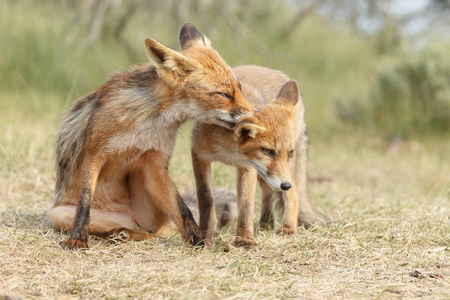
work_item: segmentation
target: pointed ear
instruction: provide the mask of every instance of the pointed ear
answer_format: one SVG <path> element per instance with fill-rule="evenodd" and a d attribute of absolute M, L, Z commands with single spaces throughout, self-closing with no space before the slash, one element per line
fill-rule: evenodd
<path fill-rule="evenodd" d="M 291 81 L 287 82 L 281 89 L 277 97 L 276 103 L 282 104 L 288 106 L 293 106 L 298 103 L 299 97 L 299 91 L 297 83 L 295 81 L 291 80 Z"/>
<path fill-rule="evenodd" d="M 242 142 L 249 138 L 254 138 L 259 134 L 263 133 L 266 129 L 264 127 L 260 126 L 254 122 L 255 121 L 249 118 L 246 118 L 246 119 L 239 122 L 238 123 L 235 128 L 234 135 L 234 140 L 237 142 Z"/>
<path fill-rule="evenodd" d="M 199 31 L 197 29 L 193 24 L 188 22 L 184 24 L 180 32 L 179 40 L 183 51 L 193 46 L 203 46 L 210 47 L 211 44 L 209 40 Z"/>
<path fill-rule="evenodd" d="M 158 74 L 162 77 L 166 79 L 174 79 L 177 77 L 183 77 L 187 75 L 196 69 L 196 62 L 191 58 L 185 56 L 180 53 L 169 48 L 160 43 L 153 39 L 147 38 L 145 41 L 145 48 L 147 56 L 152 64 L 156 67 Z"/>

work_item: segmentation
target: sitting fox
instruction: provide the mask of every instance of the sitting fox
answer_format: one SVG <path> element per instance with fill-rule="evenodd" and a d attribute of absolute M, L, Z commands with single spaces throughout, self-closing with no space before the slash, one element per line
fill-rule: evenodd
<path fill-rule="evenodd" d="M 251 113 L 254 108 L 243 97 L 237 80 L 231 69 L 211 47 L 203 35 L 191 23 L 185 23 L 180 34 L 181 53 L 172 50 L 150 38 L 145 40 L 145 47 L 150 63 L 134 67 L 116 75 L 93 92 L 77 101 L 63 119 L 56 140 L 57 179 L 55 200 L 46 215 L 56 228 L 71 231 L 70 237 L 61 244 L 65 249 L 86 248 L 89 233 L 102 236 L 120 234 L 131 240 L 152 239 L 150 232 L 158 233 L 171 219 L 187 241 L 196 244 L 204 240 L 205 235 L 195 222 L 190 211 L 184 203 L 169 175 L 168 167 L 178 131 L 182 123 L 190 119 L 232 129 L 239 117 Z"/>
<path fill-rule="evenodd" d="M 244 97 L 260 111 L 252 116 L 241 117 L 233 131 L 211 124 L 197 124 L 193 131 L 192 144 L 192 157 L 197 189 L 197 193 L 200 218 L 200 228 L 204 230 L 209 237 L 215 235 L 217 223 L 213 196 L 211 190 L 211 161 L 219 161 L 236 166 L 238 171 L 237 184 L 238 212 L 236 245 L 250 247 L 255 245 L 253 231 L 254 201 L 257 178 L 262 189 L 262 205 L 260 221 L 260 228 L 274 227 L 274 200 L 281 197 L 284 208 L 282 224 L 278 232 L 284 234 L 296 234 L 298 224 L 308 227 L 315 222 L 325 223 L 326 217 L 317 212 L 308 198 L 307 187 L 307 139 L 304 118 L 304 106 L 300 97 L 297 84 L 281 72 L 257 66 L 242 66 L 232 69 L 240 82 Z"/>

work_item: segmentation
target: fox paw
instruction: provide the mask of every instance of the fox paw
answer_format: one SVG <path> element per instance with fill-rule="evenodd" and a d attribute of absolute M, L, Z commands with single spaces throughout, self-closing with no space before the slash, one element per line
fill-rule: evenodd
<path fill-rule="evenodd" d="M 289 227 L 284 227 L 280 228 L 277 232 L 277 234 L 284 235 L 293 235 L 297 233 L 297 230 Z"/>
<path fill-rule="evenodd" d="M 136 241 L 149 240 L 153 240 L 156 238 L 145 230 L 136 230 L 124 228 L 119 228 L 110 232 L 108 236 L 111 242 L 121 242 Z"/>
<path fill-rule="evenodd" d="M 204 247 L 206 242 L 206 236 L 204 232 L 199 228 L 195 229 L 197 230 L 188 230 L 186 233 L 188 243 L 189 241 L 192 245 L 197 246 Z"/>
<path fill-rule="evenodd" d="M 85 249 L 89 248 L 87 242 L 88 241 L 84 241 L 77 239 L 70 239 L 70 238 L 63 241 L 59 244 L 61 245 L 63 249 L 68 250 Z"/>
<path fill-rule="evenodd" d="M 243 247 L 249 249 L 253 249 L 256 247 L 256 243 L 254 239 L 252 238 L 246 238 L 237 236 L 235 240 L 235 246 L 239 247 Z"/>
<path fill-rule="evenodd" d="M 272 224 L 269 222 L 260 222 L 259 226 L 259 230 L 271 230 L 273 228 L 273 224 Z"/>
<path fill-rule="evenodd" d="M 204 230 L 205 236 L 206 236 L 208 240 L 215 240 L 219 235 L 217 231 L 215 230 Z"/>

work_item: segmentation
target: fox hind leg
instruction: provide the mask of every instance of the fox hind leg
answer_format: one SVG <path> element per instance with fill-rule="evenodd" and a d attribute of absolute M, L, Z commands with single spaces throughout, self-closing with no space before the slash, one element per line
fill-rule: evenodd
<path fill-rule="evenodd" d="M 115 212 L 109 212 L 93 208 L 91 208 L 90 215 L 90 220 L 89 233 L 98 237 L 124 241 L 154 240 L 155 236 L 146 231 L 139 228 L 135 221 L 128 215 Z M 50 209 L 47 213 L 47 217 L 53 224 L 56 228 L 69 231 L 74 221 L 76 212 L 76 207 L 72 205 L 67 205 L 63 206 L 57 206 Z"/>
<path fill-rule="evenodd" d="M 275 197 L 278 197 L 279 192 L 274 192 L 267 184 L 262 178 L 258 177 L 259 185 L 260 183 L 262 197 L 261 208 L 261 213 L 260 217 L 259 228 L 262 229 L 267 230 L 275 228 L 275 222 L 274 203 Z"/>

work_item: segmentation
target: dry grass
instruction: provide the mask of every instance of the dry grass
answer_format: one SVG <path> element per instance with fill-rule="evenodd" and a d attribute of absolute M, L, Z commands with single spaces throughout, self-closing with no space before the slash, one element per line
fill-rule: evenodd
<path fill-rule="evenodd" d="M 64 252 L 57 243 L 67 236 L 51 228 L 44 218 L 44 210 L 52 200 L 54 183 L 53 142 L 64 99 L 69 101 L 104 82 L 104 76 L 129 64 L 123 50 L 108 36 L 86 53 L 79 48 L 90 13 L 77 12 L 65 2 L 0 1 L 0 13 L 2 90 L 0 97 L 0 300 L 6 295 L 30 299 L 115 298 L 233 299 L 270 298 L 405 298 L 450 299 L 450 265 L 449 261 L 450 227 L 450 145 L 448 138 L 406 142 L 386 153 L 386 145 L 381 140 L 360 135 L 339 137 L 326 141 L 336 133 L 332 99 L 367 90 L 373 67 L 381 62 L 365 39 L 357 39 L 341 29 L 333 28 L 319 20 L 307 22 L 298 30 L 298 37 L 285 46 L 272 42 L 276 26 L 245 24 L 253 30 L 262 30 L 261 41 L 282 56 L 293 57 L 285 61 L 261 56 L 243 40 L 237 40 L 235 32 L 224 25 L 220 18 L 205 28 L 224 58 L 232 65 L 252 63 L 280 68 L 298 80 L 307 103 L 307 116 L 312 133 L 321 132 L 328 137 L 312 136 L 310 172 L 312 178 L 325 177 L 331 181 L 311 181 L 310 194 L 320 209 L 336 221 L 331 227 L 300 230 L 297 236 L 283 237 L 267 232 L 257 235 L 258 248 L 252 251 L 231 247 L 230 252 L 223 252 L 224 245 L 218 243 L 213 249 L 195 250 L 177 237 L 159 240 L 155 243 L 142 242 L 115 244 L 93 238 L 87 251 Z M 158 12 L 144 10 L 137 15 L 125 36 L 138 49 L 142 49 L 142 39 L 150 35 L 165 43 L 175 42 L 177 34 L 167 12 L 160 8 Z M 181 192 L 194 187 L 189 151 L 189 126 L 181 134 L 171 166 L 172 176 Z M 235 186 L 234 169 L 215 166 L 213 177 L 215 184 L 231 188 Z M 287 15 L 274 12 L 270 23 L 279 26 L 288 20 Z M 223 243 L 232 242 L 234 229 L 222 233 Z"/>
<path fill-rule="evenodd" d="M 92 237 L 89 250 L 71 252 L 62 250 L 58 244 L 66 235 L 52 229 L 45 220 L 43 213 L 52 198 L 54 179 L 52 156 L 53 137 L 60 114 L 60 107 L 49 112 L 36 114 L 7 109 L 1 111 L 0 140 L 0 294 L 28 298 L 171 298 L 178 299 L 207 298 L 259 298 L 413 298 L 450 299 L 449 227 L 450 167 L 450 146 L 447 141 L 406 142 L 386 155 L 383 142 L 375 138 L 353 139 L 349 137 L 328 142 L 313 142 L 310 148 L 311 158 L 310 173 L 313 178 L 324 176 L 332 181 L 311 182 L 311 194 L 316 204 L 336 221 L 331 227 L 300 230 L 297 236 L 281 237 L 269 232 L 257 234 L 258 249 L 251 251 L 232 247 L 230 252 L 223 252 L 223 245 L 217 244 L 213 249 L 195 250 L 177 237 L 168 240 L 160 239 L 155 243 L 142 242 L 111 244 Z M 182 132 L 170 170 L 181 192 L 194 187 L 188 149 L 189 127 Z M 217 182 L 230 188 L 234 186 L 234 169 L 216 167 L 214 177 Z M 232 242 L 234 229 L 222 233 L 223 242 Z"/>

